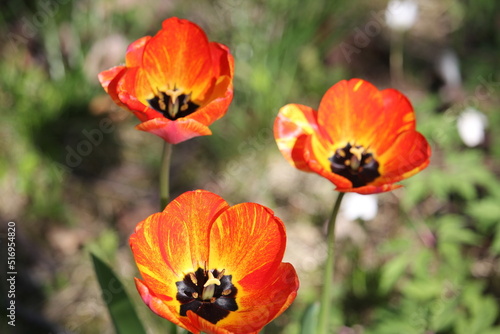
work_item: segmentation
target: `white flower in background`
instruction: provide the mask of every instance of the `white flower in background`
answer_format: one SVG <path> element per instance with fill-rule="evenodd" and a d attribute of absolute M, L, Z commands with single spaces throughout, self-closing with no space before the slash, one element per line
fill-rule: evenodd
<path fill-rule="evenodd" d="M 388 4 L 385 13 L 385 17 L 386 23 L 390 28 L 394 30 L 405 31 L 410 29 L 415 23 L 417 19 L 418 13 L 418 6 L 416 1 L 408 0 L 391 0 Z"/>
<path fill-rule="evenodd" d="M 453 50 L 448 49 L 441 53 L 438 59 L 437 68 L 438 71 L 446 86 L 455 87 L 460 86 L 462 82 L 460 70 L 460 63 L 458 58 L 456 54 Z"/>
<path fill-rule="evenodd" d="M 366 221 L 371 220 L 376 216 L 378 210 L 378 206 L 377 195 L 362 195 L 355 193 L 346 193 L 343 199 L 341 206 L 341 210 L 344 217 L 352 221 L 358 219 L 358 218 Z"/>
<path fill-rule="evenodd" d="M 459 134 L 464 144 L 470 147 L 474 147 L 484 142 L 485 136 L 485 130 L 488 124 L 487 117 L 481 112 L 473 108 L 469 107 L 463 112 L 459 115 L 457 122 L 457 126 Z"/>

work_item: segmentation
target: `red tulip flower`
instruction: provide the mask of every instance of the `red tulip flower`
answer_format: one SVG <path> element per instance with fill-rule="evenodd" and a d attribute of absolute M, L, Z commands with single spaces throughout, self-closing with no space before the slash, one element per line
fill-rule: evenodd
<path fill-rule="evenodd" d="M 125 65 L 114 67 L 99 74 L 99 79 L 104 89 L 118 105 L 126 108 L 133 112 L 141 122 L 136 128 L 160 136 L 169 143 L 176 144 L 197 136 L 210 135 L 212 131 L 207 127 L 225 114 L 233 97 L 233 88 L 232 84 L 234 61 L 227 47 L 219 43 L 209 42 L 203 30 L 189 21 L 176 18 L 169 18 L 163 22 L 162 29 L 153 37 L 149 36 L 143 37 L 132 43 L 127 49 Z"/>
<path fill-rule="evenodd" d="M 243 203 L 231 207 L 220 197 L 203 189 L 182 194 L 168 205 L 163 212 L 154 214 L 138 224 L 134 233 L 130 238 L 130 243 L 135 260 L 143 279 L 136 279 L 136 286 L 143 300 L 153 312 L 184 328 L 193 333 L 226 334 L 236 333 L 241 334 L 258 333 L 264 326 L 282 313 L 294 301 L 299 285 L 297 276 L 292 264 L 282 262 L 286 239 L 284 223 L 269 209 L 254 203 Z"/>
<path fill-rule="evenodd" d="M 279 149 L 287 160 L 295 167 L 303 171 L 316 173 L 326 178 L 336 185 L 336 190 L 342 192 L 353 192 L 368 194 L 389 191 L 402 186 L 395 183 L 411 176 L 428 166 L 431 153 L 427 140 L 416 130 L 414 111 L 408 99 L 401 93 L 393 89 L 387 89 L 380 91 L 370 83 L 360 79 L 353 79 L 348 81 L 341 81 L 330 88 L 323 97 L 318 111 L 304 105 L 290 104 L 281 108 L 274 125 L 274 133 Z"/>

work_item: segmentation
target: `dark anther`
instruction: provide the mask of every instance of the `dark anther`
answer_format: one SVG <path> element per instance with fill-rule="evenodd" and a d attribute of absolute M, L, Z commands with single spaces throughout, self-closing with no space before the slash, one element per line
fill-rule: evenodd
<path fill-rule="evenodd" d="M 332 172 L 342 176 L 348 179 L 352 182 L 353 187 L 360 187 L 366 185 L 381 175 L 378 173 L 379 164 L 370 152 L 368 154 L 362 146 L 353 146 L 349 143 L 343 148 L 337 149 L 334 155 L 329 158 Z"/>

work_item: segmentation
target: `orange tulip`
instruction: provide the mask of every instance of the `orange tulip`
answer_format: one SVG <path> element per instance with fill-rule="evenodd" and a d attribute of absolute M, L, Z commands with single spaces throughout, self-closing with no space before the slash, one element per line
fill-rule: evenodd
<path fill-rule="evenodd" d="M 274 133 L 279 149 L 287 160 L 295 167 L 303 171 L 316 173 L 326 178 L 336 185 L 336 190 L 342 192 L 353 192 L 368 194 L 389 191 L 402 186 L 395 183 L 411 176 L 428 166 L 431 151 L 426 139 L 416 130 L 414 111 L 408 99 L 401 93 L 393 89 L 387 89 L 380 91 L 370 83 L 360 79 L 353 79 L 348 81 L 341 81 L 330 88 L 323 97 L 318 111 L 304 105 L 290 104 L 281 108 L 274 124 Z"/>
<path fill-rule="evenodd" d="M 145 36 L 132 43 L 127 49 L 125 65 L 114 67 L 99 74 L 100 83 L 116 104 L 131 110 L 141 122 L 136 128 L 160 136 L 169 143 L 176 144 L 197 136 L 210 135 L 212 131 L 207 127 L 225 114 L 233 97 L 233 88 L 232 84 L 234 61 L 227 47 L 221 44 L 209 41 L 201 28 L 189 21 L 176 18 L 169 18 L 164 21 L 161 30 L 153 37 Z"/>
<path fill-rule="evenodd" d="M 285 248 L 286 236 L 284 224 L 266 207 L 253 203 L 243 203 L 231 207 L 220 197 L 203 189 L 182 194 L 168 205 L 163 212 L 154 214 L 138 224 L 134 233 L 130 238 L 130 243 L 135 260 L 143 279 L 136 279 L 136 286 L 143 300 L 153 312 L 184 328 L 193 333 L 226 334 L 236 333 L 241 334 L 258 333 L 264 326 L 282 313 L 294 301 L 299 285 L 297 275 L 291 264 L 281 262 Z"/>

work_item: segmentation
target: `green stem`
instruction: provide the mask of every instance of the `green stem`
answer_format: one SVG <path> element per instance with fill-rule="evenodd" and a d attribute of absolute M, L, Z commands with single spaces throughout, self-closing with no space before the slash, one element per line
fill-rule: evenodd
<path fill-rule="evenodd" d="M 169 177 L 171 160 L 172 148 L 172 144 L 165 142 L 164 145 L 161 163 L 160 170 L 159 180 L 160 184 L 160 210 L 163 210 L 169 202 Z"/>
<path fill-rule="evenodd" d="M 328 225 L 327 236 L 327 258 L 325 264 L 324 282 L 320 305 L 320 310 L 318 324 L 318 330 L 317 334 L 328 334 L 329 324 L 328 320 L 331 318 L 332 291 L 334 268 L 334 263 L 335 255 L 334 251 L 335 241 L 335 227 L 336 219 L 344 193 L 339 191 Z"/>
<path fill-rule="evenodd" d="M 402 84 L 404 74 L 403 67 L 403 32 L 399 31 L 391 31 L 390 52 L 390 68 L 392 85 L 394 86 Z"/>

